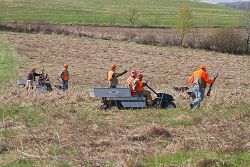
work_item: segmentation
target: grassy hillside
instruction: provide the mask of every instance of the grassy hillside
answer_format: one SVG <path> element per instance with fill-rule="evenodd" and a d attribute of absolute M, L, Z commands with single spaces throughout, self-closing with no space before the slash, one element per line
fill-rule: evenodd
<path fill-rule="evenodd" d="M 19 0 L 0 0 L 0 21 L 32 22 L 36 22 L 65 23 L 90 24 L 107 24 L 130 25 L 129 21 L 125 19 L 125 18 L 132 9 L 136 9 L 137 13 L 135 25 L 166 26 L 174 26 L 176 22 L 176 15 L 180 6 L 188 6 L 191 8 L 193 16 L 193 22 L 195 26 L 222 26 L 235 24 L 240 12 L 232 9 L 223 8 L 210 4 L 195 2 L 190 2 L 183 0 L 158 0 L 154 1 L 150 0 L 122 0 L 124 1 L 116 0 L 53 0 L 49 1 L 39 0 L 25 0 L 27 1 Z"/>

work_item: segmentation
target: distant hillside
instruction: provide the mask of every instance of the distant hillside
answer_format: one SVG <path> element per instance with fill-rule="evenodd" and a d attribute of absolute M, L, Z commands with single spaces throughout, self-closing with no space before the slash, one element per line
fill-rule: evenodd
<path fill-rule="evenodd" d="M 243 10 L 250 10 L 250 1 L 245 2 L 239 1 L 237 2 L 230 2 L 226 3 L 222 2 L 223 3 L 218 3 L 219 6 L 225 7 L 229 7 Z"/>
<path fill-rule="evenodd" d="M 107 0 L 103 1 L 97 0 L 52 0 L 48 1 L 40 0 L 30 0 L 26 1 L 14 0 L 0 0 L 0 22 L 44 22 L 49 23 L 72 24 L 85 24 L 108 25 L 119 25 L 132 26 L 129 20 L 132 15 L 134 17 L 133 26 L 168 26 L 170 27 L 175 26 L 177 19 L 177 15 L 180 7 L 187 6 L 192 10 L 192 21 L 194 26 L 201 27 L 208 27 L 233 25 L 240 15 L 241 11 L 231 9 L 218 6 L 218 5 L 186 0 L 159 0 L 155 1 L 149 0 Z"/>

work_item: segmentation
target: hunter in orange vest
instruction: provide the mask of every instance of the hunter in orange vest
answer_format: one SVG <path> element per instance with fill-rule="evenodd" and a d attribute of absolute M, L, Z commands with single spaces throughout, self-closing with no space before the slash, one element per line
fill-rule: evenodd
<path fill-rule="evenodd" d="M 62 84 L 62 90 L 67 90 L 68 89 L 68 85 L 69 75 L 68 64 L 64 64 L 64 69 L 61 74 Z"/>
<path fill-rule="evenodd" d="M 142 81 L 143 77 L 143 74 L 139 73 L 134 81 L 133 80 L 131 94 L 134 95 L 136 95 L 145 96 L 147 101 L 147 105 L 150 106 L 151 106 L 153 101 L 152 98 L 150 91 L 146 90 L 144 90 L 144 85 Z"/>
<path fill-rule="evenodd" d="M 138 71 L 135 70 L 131 71 L 130 75 L 126 81 L 126 87 L 130 88 L 131 91 L 132 89 L 132 85 L 134 80 L 135 80 L 137 73 L 137 72 Z"/>
<path fill-rule="evenodd" d="M 125 75 L 123 74 L 127 73 L 127 70 L 125 70 L 121 73 L 116 73 L 116 68 L 118 67 L 114 64 L 111 65 L 111 69 L 112 70 L 108 71 L 107 76 L 109 86 L 107 87 L 112 88 L 116 88 L 118 84 L 118 79 L 116 79 L 120 76 Z"/>
<path fill-rule="evenodd" d="M 196 98 L 194 100 L 190 105 L 191 108 L 196 107 L 198 108 L 203 100 L 205 95 L 205 92 L 206 84 L 211 84 L 215 81 L 209 79 L 208 74 L 206 71 L 206 67 L 204 66 L 200 66 L 200 68 L 196 71 L 189 77 L 188 82 L 193 85 L 193 91 L 195 95 Z"/>

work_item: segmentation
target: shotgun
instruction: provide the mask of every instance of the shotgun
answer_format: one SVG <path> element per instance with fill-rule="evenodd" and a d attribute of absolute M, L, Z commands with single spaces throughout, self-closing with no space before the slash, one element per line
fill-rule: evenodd
<path fill-rule="evenodd" d="M 211 84 L 210 84 L 207 94 L 207 96 L 210 96 L 212 88 L 212 87 L 214 83 L 219 74 L 220 69 L 220 67 L 217 71 L 216 75 L 213 80 L 214 80 L 214 82 Z"/>
<path fill-rule="evenodd" d="M 153 92 L 157 95 L 159 94 L 149 86 L 148 86 L 146 82 L 145 86 L 147 87 Z"/>

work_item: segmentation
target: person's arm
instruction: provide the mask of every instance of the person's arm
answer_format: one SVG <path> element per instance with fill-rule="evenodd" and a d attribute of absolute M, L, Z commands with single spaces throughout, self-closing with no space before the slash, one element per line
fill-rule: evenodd
<path fill-rule="evenodd" d="M 193 74 L 188 78 L 188 82 L 191 84 L 195 83 L 194 82 L 194 74 Z"/>
<path fill-rule="evenodd" d="M 41 76 L 43 74 L 35 73 L 34 72 L 34 76 Z"/>
<path fill-rule="evenodd" d="M 64 71 L 63 71 L 60 76 L 63 81 L 63 77 Z"/>
<path fill-rule="evenodd" d="M 206 71 L 203 76 L 204 81 L 209 84 L 211 84 L 215 81 L 214 80 L 210 80 L 208 76 L 208 73 Z"/>
<path fill-rule="evenodd" d="M 121 73 L 118 73 L 114 74 L 114 77 L 119 77 L 127 73 L 127 70 L 125 70 Z"/>
<path fill-rule="evenodd" d="M 48 74 L 45 74 L 45 78 L 44 79 L 45 81 L 49 81 L 49 79 Z"/>

